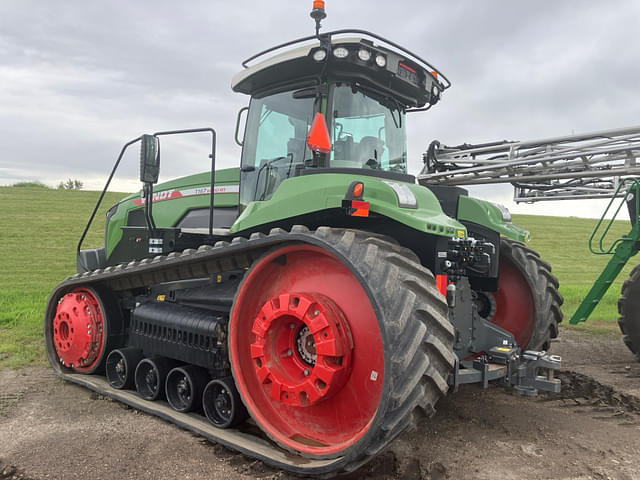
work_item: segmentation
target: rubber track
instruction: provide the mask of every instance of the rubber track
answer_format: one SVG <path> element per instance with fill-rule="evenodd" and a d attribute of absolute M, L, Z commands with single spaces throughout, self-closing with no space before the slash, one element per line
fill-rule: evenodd
<path fill-rule="evenodd" d="M 275 228 L 267 235 L 255 233 L 249 239 L 238 237 L 229 242 L 219 242 L 213 246 L 204 246 L 167 255 L 75 275 L 62 282 L 51 294 L 45 314 L 45 335 L 49 360 L 56 371 L 64 376 L 71 372 L 57 363 L 47 330 L 48 319 L 52 318 L 58 299 L 65 293 L 80 285 L 104 285 L 115 291 L 125 291 L 165 282 L 196 278 L 247 267 L 272 248 L 290 242 L 302 242 L 320 246 L 338 257 L 352 270 L 367 292 L 377 315 L 382 318 L 382 337 L 385 343 L 385 387 L 377 415 L 368 432 L 361 441 L 346 451 L 343 458 L 330 463 L 331 470 L 310 468 L 308 472 L 294 459 L 291 464 L 275 463 L 260 455 L 255 456 L 272 465 L 299 473 L 327 476 L 354 470 L 369 460 L 406 429 L 414 427 L 418 417 L 435 413 L 435 404 L 448 390 L 446 379 L 454 364 L 453 348 L 454 329 L 448 320 L 446 303 L 436 288 L 433 274 L 421 265 L 413 252 L 397 245 L 393 240 L 359 231 L 321 227 L 313 233 L 303 226 L 294 226 L 290 232 Z"/>
<path fill-rule="evenodd" d="M 621 295 L 618 300 L 618 312 L 620 316 L 617 320 L 622 333 L 624 342 L 631 352 L 635 354 L 637 360 L 640 361 L 640 313 L 638 300 L 640 296 L 640 265 L 636 265 L 629 274 L 629 276 L 624 282 L 621 289 Z"/>
<path fill-rule="evenodd" d="M 534 331 L 531 338 L 526 346 L 521 346 L 522 349 L 535 350 L 549 350 L 551 338 L 556 338 L 558 334 L 558 324 L 562 321 L 563 315 L 561 309 L 564 299 L 558 291 L 559 282 L 551 272 L 551 266 L 540 258 L 538 253 L 521 243 L 505 238 L 501 239 L 500 253 L 511 259 L 525 277 L 530 286 L 534 301 L 535 311 L 535 322 Z"/>

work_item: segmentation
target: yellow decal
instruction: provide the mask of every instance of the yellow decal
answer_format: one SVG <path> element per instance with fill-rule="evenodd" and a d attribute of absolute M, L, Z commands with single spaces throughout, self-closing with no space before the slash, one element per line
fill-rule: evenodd
<path fill-rule="evenodd" d="M 157 296 L 157 300 L 160 301 L 165 301 L 166 295 L 164 294 L 160 294 Z"/>

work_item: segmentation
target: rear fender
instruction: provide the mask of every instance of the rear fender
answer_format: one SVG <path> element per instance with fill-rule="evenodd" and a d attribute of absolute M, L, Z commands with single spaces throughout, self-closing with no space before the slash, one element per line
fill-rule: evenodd
<path fill-rule="evenodd" d="M 362 200 L 369 203 L 369 217 L 383 216 L 419 231 L 445 237 L 466 237 L 466 228 L 461 223 L 445 214 L 434 194 L 427 189 L 411 183 L 378 178 L 365 175 L 338 173 L 320 173 L 312 175 L 303 175 L 284 180 L 269 200 L 250 202 L 232 226 L 230 233 L 254 230 L 258 230 L 261 225 L 272 225 L 284 220 L 327 210 L 335 211 L 337 215 L 347 215 L 342 209 L 342 203 L 352 182 L 358 181 L 364 184 Z M 401 202 L 396 190 L 409 190 L 415 201 L 415 206 L 400 206 Z M 366 224 L 367 219 L 363 217 L 362 222 Z M 342 219 L 336 219 L 337 224 Z"/>
<path fill-rule="evenodd" d="M 458 200 L 457 215 L 457 219 L 464 223 L 469 222 L 480 225 L 484 227 L 514 240 L 524 242 L 528 242 L 530 238 L 530 232 L 511 222 L 511 218 L 506 208 L 497 205 L 491 202 L 470 197 L 464 195 L 460 195 Z"/>

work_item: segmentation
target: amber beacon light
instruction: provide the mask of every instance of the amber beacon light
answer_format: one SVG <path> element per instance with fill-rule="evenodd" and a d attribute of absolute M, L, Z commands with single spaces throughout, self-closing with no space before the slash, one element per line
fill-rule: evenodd
<path fill-rule="evenodd" d="M 325 4 L 324 0 L 313 0 L 313 8 L 310 14 L 311 17 L 315 20 L 316 24 L 316 35 L 318 35 L 321 26 L 321 22 L 327 15 L 325 9 Z"/>

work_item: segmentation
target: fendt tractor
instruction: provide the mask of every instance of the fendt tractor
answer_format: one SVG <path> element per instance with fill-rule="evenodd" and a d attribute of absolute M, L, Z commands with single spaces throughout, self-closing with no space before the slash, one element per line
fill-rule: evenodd
<path fill-rule="evenodd" d="M 237 115 L 236 140 L 243 146 L 240 168 L 215 170 L 215 130 L 208 128 L 159 132 L 132 139 L 123 148 L 77 247 L 77 273 L 54 288 L 45 311 L 44 332 L 49 362 L 63 378 L 167 420 L 232 449 L 293 473 L 328 477 L 360 467 L 422 417 L 432 415 L 438 399 L 461 384 L 499 382 L 526 395 L 561 389 L 555 374 L 561 359 L 546 353 L 551 339 L 557 336 L 562 300 L 550 266 L 524 244 L 530 234 L 513 223 L 506 208 L 472 197 L 460 186 L 418 184 L 407 172 L 406 135 L 407 114 L 433 108 L 451 83 L 436 67 L 396 43 L 364 30 L 320 31 L 320 21 L 325 17 L 324 2 L 315 0 L 312 12 L 316 34 L 271 48 L 248 59 L 232 83 L 233 90 L 250 96 L 250 104 Z M 161 137 L 195 133 L 211 136 L 211 171 L 158 184 Z M 134 144 L 141 144 L 140 173 L 143 189 L 107 209 L 104 248 L 80 248 L 125 151 Z"/>

